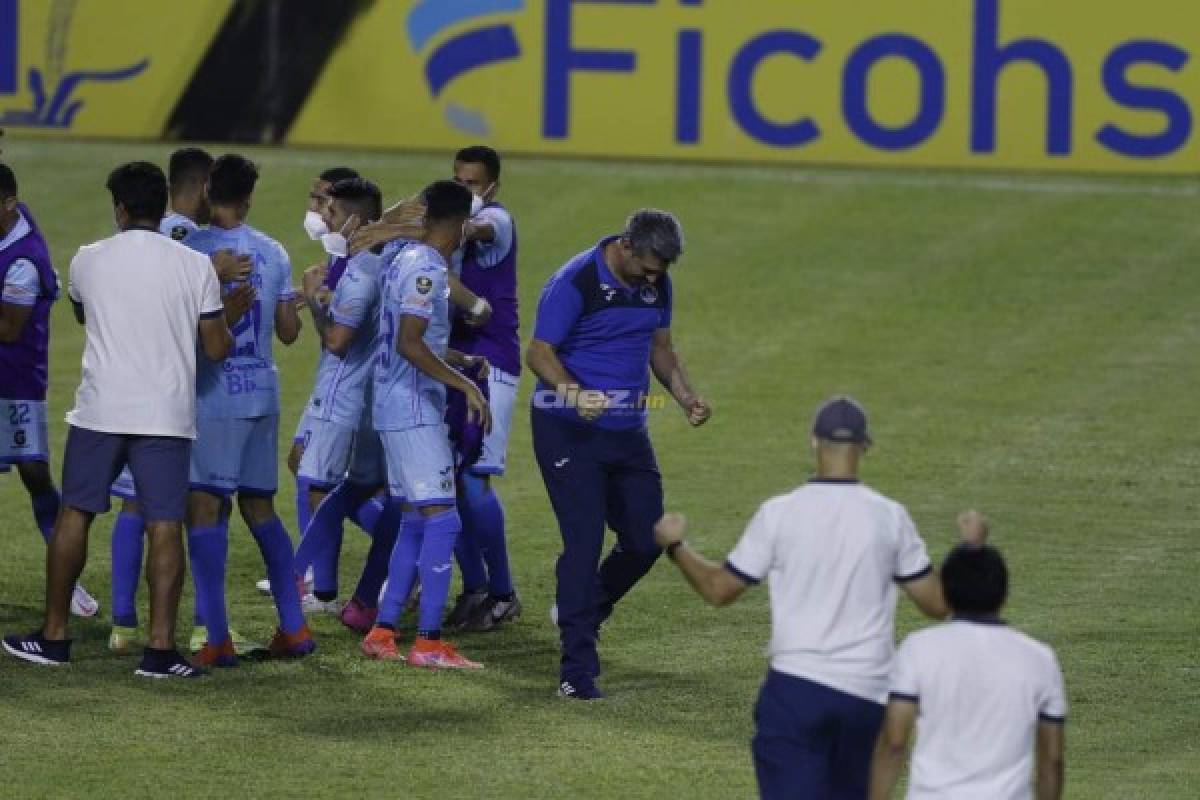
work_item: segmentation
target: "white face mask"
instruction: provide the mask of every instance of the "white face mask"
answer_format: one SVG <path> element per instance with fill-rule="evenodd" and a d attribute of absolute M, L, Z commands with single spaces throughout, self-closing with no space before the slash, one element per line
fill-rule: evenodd
<path fill-rule="evenodd" d="M 337 257 L 346 257 L 348 254 L 348 242 L 344 235 L 340 233 L 324 233 L 319 237 L 326 252 L 330 255 Z"/>
<path fill-rule="evenodd" d="M 303 227 L 310 239 L 315 240 L 330 232 L 322 216 L 317 212 L 309 210 L 305 214 L 303 223 Z"/>
<path fill-rule="evenodd" d="M 486 188 L 482 194 L 476 194 L 472 193 L 472 202 L 470 214 L 471 217 L 477 216 L 483 209 L 486 203 L 484 197 L 491 191 L 495 184 L 493 183 Z"/>

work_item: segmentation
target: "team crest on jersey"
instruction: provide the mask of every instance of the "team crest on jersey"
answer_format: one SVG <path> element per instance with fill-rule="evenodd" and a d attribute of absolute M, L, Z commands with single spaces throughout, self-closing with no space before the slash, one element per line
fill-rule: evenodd
<path fill-rule="evenodd" d="M 605 302 L 611 303 L 613 300 L 617 290 L 605 283 L 600 283 L 600 289 L 604 294 Z"/>
<path fill-rule="evenodd" d="M 658 292 L 655 286 L 647 284 L 642 286 L 639 293 L 641 300 L 648 305 L 652 305 L 658 301 Z"/>
<path fill-rule="evenodd" d="M 181 241 L 189 234 L 189 229 L 183 225 L 176 225 L 171 228 L 170 237 L 175 241 Z"/>
<path fill-rule="evenodd" d="M 416 285 L 417 291 L 421 294 L 427 294 L 431 291 L 433 284 L 432 279 L 427 276 L 419 276 L 416 281 Z"/>

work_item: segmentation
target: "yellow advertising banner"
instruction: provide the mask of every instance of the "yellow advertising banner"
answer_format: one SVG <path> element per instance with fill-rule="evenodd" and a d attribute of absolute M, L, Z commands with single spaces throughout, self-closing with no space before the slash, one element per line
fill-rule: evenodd
<path fill-rule="evenodd" d="M 102 137 L 159 138 L 163 133 L 167 120 L 233 4 L 233 0 L 190 1 L 174 0 L 0 0 L 0 127 L 45 134 Z"/>
<path fill-rule="evenodd" d="M 288 142 L 310 145 L 445 149 L 481 140 L 509 152 L 736 161 L 1186 173 L 1200 169 L 1193 113 L 1200 100 L 1200 67 L 1190 50 L 1200 29 L 1200 5 L 1174 0 L 857 0 L 378 0 L 359 16 L 331 57 L 290 131 Z"/>

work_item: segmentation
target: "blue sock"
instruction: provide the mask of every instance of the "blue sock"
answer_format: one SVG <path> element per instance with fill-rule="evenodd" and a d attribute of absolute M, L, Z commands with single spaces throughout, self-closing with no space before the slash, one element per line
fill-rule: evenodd
<path fill-rule="evenodd" d="M 422 585 L 417 635 L 434 639 L 441 631 L 443 612 L 449 593 L 452 576 L 453 556 L 455 543 L 462 528 L 461 520 L 456 508 L 425 518 L 424 534 L 419 560 L 419 572 Z"/>
<path fill-rule="evenodd" d="M 486 482 L 475 476 L 468 475 L 463 478 L 468 513 L 463 520 L 464 531 L 469 531 L 477 545 L 487 566 L 488 586 L 491 595 L 498 597 L 510 595 L 513 591 L 513 587 L 506 541 L 504 510 L 499 498 Z"/>
<path fill-rule="evenodd" d="M 309 504 L 309 489 L 308 480 L 297 475 L 294 479 L 295 487 L 296 517 L 298 529 L 302 536 L 309 526 L 312 513 Z"/>
<path fill-rule="evenodd" d="M 212 526 L 190 529 L 187 534 L 189 555 L 195 590 L 197 624 L 202 621 L 207 629 L 207 642 L 218 645 L 230 636 L 225 601 L 225 578 L 228 553 L 228 522 Z"/>
<path fill-rule="evenodd" d="M 388 496 L 373 495 L 353 509 L 349 514 L 360 528 L 369 535 L 372 535 L 389 504 Z"/>
<path fill-rule="evenodd" d="M 305 626 L 293 565 L 294 559 L 291 540 L 280 519 L 276 516 L 265 523 L 251 528 L 251 533 L 257 544 L 267 569 L 272 594 L 280 620 L 280 629 L 286 634 L 295 634 Z"/>
<path fill-rule="evenodd" d="M 122 512 L 118 515 L 112 531 L 111 552 L 112 587 L 112 620 L 114 625 L 128 627 L 138 627 L 136 596 L 143 557 L 144 519 L 138 514 Z"/>
<path fill-rule="evenodd" d="M 45 541 L 49 541 L 52 535 L 54 526 L 60 507 L 60 496 L 58 490 L 52 487 L 49 490 L 35 494 L 30 495 L 33 514 L 37 526 Z"/>
<path fill-rule="evenodd" d="M 469 500 L 460 497 L 458 505 L 463 526 L 463 530 L 457 539 L 455 547 L 455 557 L 461 571 L 463 592 L 468 593 L 482 590 L 488 586 L 488 576 L 482 553 L 476 539 L 469 508 Z"/>
<path fill-rule="evenodd" d="M 372 530 L 372 543 L 369 549 L 363 571 L 354 593 L 355 597 L 366 607 L 373 608 L 377 606 L 380 589 L 387 578 L 390 557 L 395 547 L 402 518 L 399 502 L 389 502 Z"/>
<path fill-rule="evenodd" d="M 421 551 L 425 521 L 418 511 L 408 511 L 403 514 L 401 528 L 389 560 L 387 586 L 380 604 L 378 618 L 379 624 L 395 627 L 403 610 L 403 606 L 411 591 L 417 576 L 417 562 Z"/>
<path fill-rule="evenodd" d="M 296 550 L 294 570 L 297 575 L 304 575 L 310 565 L 314 571 L 314 590 L 324 592 L 332 590 L 336 597 L 337 587 L 337 568 L 342 536 L 342 521 L 345 515 L 347 493 L 346 484 L 341 484 L 328 494 L 311 517 Z"/>

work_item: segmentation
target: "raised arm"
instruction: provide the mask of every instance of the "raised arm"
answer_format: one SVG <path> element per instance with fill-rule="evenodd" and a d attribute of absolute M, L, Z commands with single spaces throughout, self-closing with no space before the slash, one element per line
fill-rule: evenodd
<path fill-rule="evenodd" d="M 678 567 L 691 587 L 709 604 L 716 607 L 723 607 L 737 600 L 752 583 L 722 564 L 711 561 L 689 547 L 685 540 L 687 521 L 683 515 L 669 512 L 655 525 L 655 540 L 663 548 Z"/>
<path fill-rule="evenodd" d="M 674 346 L 669 328 L 662 328 L 655 332 L 652 342 L 650 361 L 651 368 L 656 378 L 669 392 L 686 414 L 691 425 L 696 426 L 704 424 L 712 414 L 709 404 L 693 390 L 682 363 Z"/>

